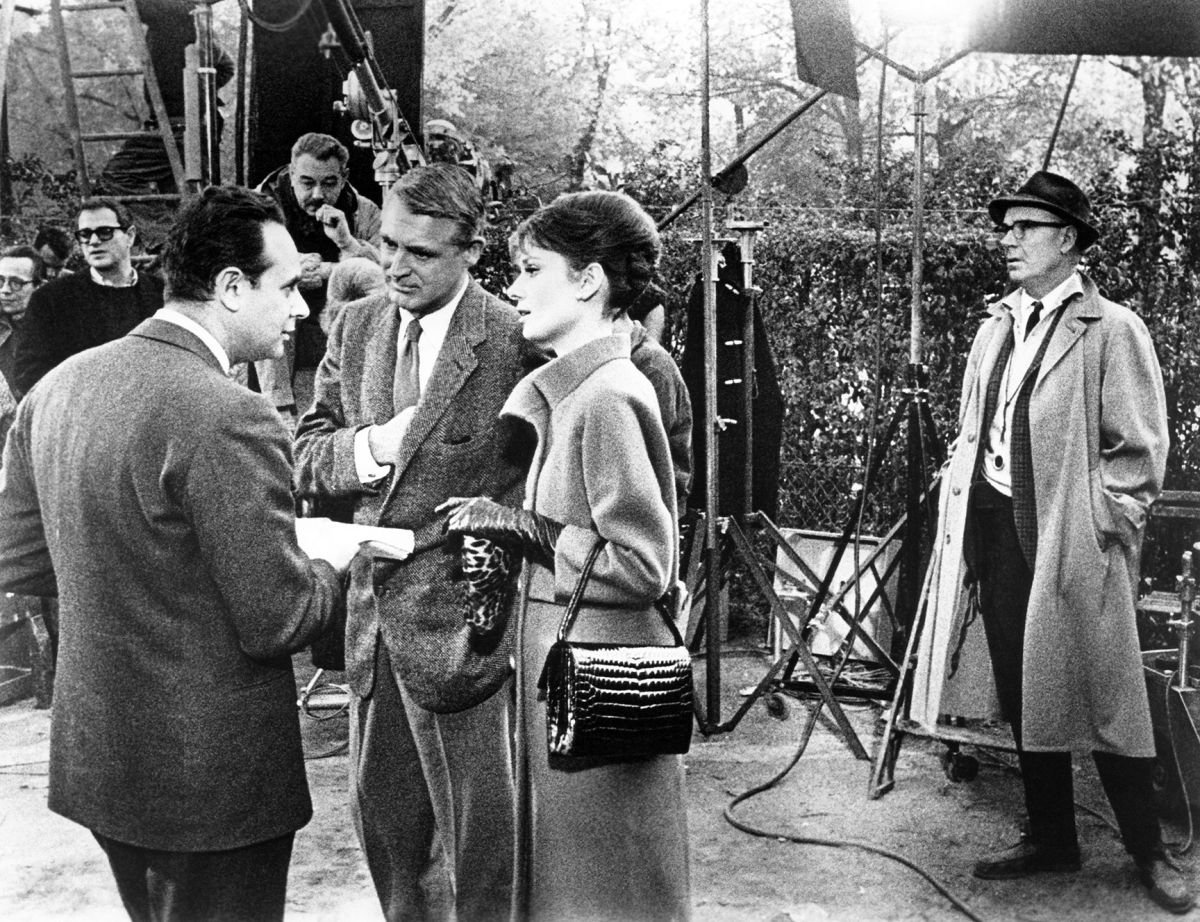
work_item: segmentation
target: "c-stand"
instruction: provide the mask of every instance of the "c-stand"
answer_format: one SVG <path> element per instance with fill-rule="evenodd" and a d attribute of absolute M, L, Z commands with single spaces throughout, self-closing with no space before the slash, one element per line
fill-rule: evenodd
<path fill-rule="evenodd" d="M 765 226 L 755 222 L 731 222 L 729 228 L 736 233 L 742 261 L 742 292 L 745 302 L 740 340 L 730 340 L 725 345 L 743 348 L 741 377 L 726 379 L 721 383 L 740 387 L 742 437 L 745 455 L 743 506 L 738 516 L 721 516 L 716 521 L 716 544 L 711 544 L 710 529 L 697 527 L 685 570 L 693 599 L 705 598 L 705 606 L 693 608 L 687 636 L 694 641 L 702 626 L 699 615 L 706 612 L 710 651 L 717 626 L 727 621 L 728 597 L 720 588 L 736 558 L 743 563 L 770 606 L 770 614 L 789 641 L 788 646 L 728 722 L 721 722 L 719 714 L 719 662 L 710 658 L 708 666 L 708 707 L 697 712 L 702 733 L 731 731 L 755 702 L 775 686 L 788 683 L 797 663 L 803 663 L 809 682 L 822 699 L 810 718 L 813 722 L 826 704 L 856 758 L 869 758 L 833 691 L 857 640 L 861 640 L 894 675 L 897 667 L 861 625 L 881 591 L 878 587 L 854 615 L 842 604 L 847 590 L 828 601 L 833 575 L 858 518 L 858 509 L 835 552 L 835 559 L 825 577 L 820 579 L 767 515 L 753 509 L 755 356 L 754 326 L 759 292 L 753 278 L 755 235 Z M 768 566 L 761 561 L 746 531 L 760 528 L 802 579 L 817 591 L 806 616 L 796 620 L 778 596 Z M 828 681 L 810 649 L 809 623 L 825 604 L 850 625 L 844 653 Z M 714 389 L 707 402 L 707 417 L 718 434 L 726 435 L 732 422 L 718 416 Z M 874 567 L 884 549 L 878 548 L 855 574 L 856 580 Z M 713 240 L 711 275 L 715 282 L 720 246 L 728 240 Z M 710 461 L 709 492 L 715 494 L 718 484 L 713 456 Z M 895 560 L 878 582 L 884 584 L 896 564 Z M 715 358 L 708 375 L 715 380 Z M 713 585 L 711 573 L 716 569 L 718 584 Z M 916 419 L 927 420 L 927 407 L 924 416 L 918 413 Z M 716 509 L 715 498 L 710 497 L 710 507 Z"/>

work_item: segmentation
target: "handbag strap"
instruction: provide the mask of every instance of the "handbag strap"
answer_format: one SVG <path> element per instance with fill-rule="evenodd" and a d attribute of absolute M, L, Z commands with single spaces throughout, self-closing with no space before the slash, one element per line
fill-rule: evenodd
<path fill-rule="evenodd" d="M 598 557 L 607 543 L 607 539 L 599 536 L 590 550 L 581 568 L 579 579 L 574 589 L 559 627 L 557 638 L 560 643 L 564 641 L 577 615 L 582 602 L 586 586 Z M 683 645 L 684 641 L 674 621 L 660 604 L 656 603 L 653 607 L 661 616 L 668 627 L 677 645 Z"/>

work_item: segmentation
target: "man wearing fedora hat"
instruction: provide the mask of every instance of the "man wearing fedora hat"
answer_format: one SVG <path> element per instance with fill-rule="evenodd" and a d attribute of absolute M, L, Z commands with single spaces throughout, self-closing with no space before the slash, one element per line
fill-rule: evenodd
<path fill-rule="evenodd" d="M 1148 507 L 1160 490 L 1169 443 L 1161 371 L 1145 324 L 1133 312 L 1104 298 L 1079 266 L 1083 252 L 1099 238 L 1086 195 L 1064 176 L 1037 172 L 1015 194 L 994 200 L 988 207 L 1014 288 L 991 306 L 971 349 L 962 391 L 960 427 L 943 480 L 938 563 L 931 605 L 951 622 L 962 653 L 981 627 L 988 657 L 955 656 L 946 681 L 976 691 L 993 684 L 1001 715 L 1011 724 L 1023 779 L 1029 824 L 1024 838 L 1008 852 L 977 862 L 973 874 L 984 879 L 1016 878 L 1039 872 L 1075 871 L 1081 866 L 1072 793 L 1072 750 L 1091 751 L 1126 847 L 1153 901 L 1173 912 L 1186 912 L 1194 904 L 1187 880 L 1165 851 L 1152 802 L 1153 737 L 1135 621 L 1134 598 L 1140 544 Z M 971 667 L 990 658 L 990 670 Z"/>

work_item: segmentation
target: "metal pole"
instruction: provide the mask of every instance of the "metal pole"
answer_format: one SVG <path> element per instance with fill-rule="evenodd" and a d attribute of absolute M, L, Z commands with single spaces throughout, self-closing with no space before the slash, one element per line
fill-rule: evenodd
<path fill-rule="evenodd" d="M 1194 545 L 1194 551 L 1183 552 L 1181 573 L 1178 579 L 1178 591 L 1180 602 L 1180 617 L 1176 620 L 1168 622 L 1178 630 L 1178 666 L 1175 685 L 1182 690 L 1188 688 L 1190 635 L 1192 624 L 1191 612 L 1193 603 L 1196 583 L 1193 573 L 1193 552 L 1200 552 L 1200 542 Z"/>
<path fill-rule="evenodd" d="M 248 124 L 248 90 L 251 84 L 248 68 L 250 53 L 251 31 L 249 27 L 249 18 L 242 8 L 239 19 L 238 47 L 236 67 L 237 81 L 235 104 L 235 184 L 244 186 L 248 184 L 248 155 L 249 145 Z"/>
<path fill-rule="evenodd" d="M 217 130 L 218 123 L 216 70 L 212 26 L 213 18 L 210 0 L 204 0 L 192 10 L 196 38 L 197 60 L 197 73 L 199 84 L 200 138 L 201 158 L 201 187 L 220 183 L 220 163 Z"/>
<path fill-rule="evenodd" d="M 718 420 L 717 390 L 715 255 L 713 239 L 712 162 L 709 104 L 710 88 L 709 0 L 701 0 L 702 75 L 701 80 L 701 183 L 704 314 L 705 411 L 704 428 L 706 486 L 705 552 L 707 629 L 706 634 L 706 717 L 711 725 L 720 724 L 720 629 L 722 601 L 721 586 L 721 558 L 718 527 L 718 473 L 716 431 Z"/>
<path fill-rule="evenodd" d="M 923 275 L 923 226 L 924 222 L 923 189 L 926 84 L 922 81 L 914 83 L 914 171 L 912 195 L 913 209 L 911 254 L 912 258 L 911 282 L 910 337 L 910 365 L 918 366 L 922 363 L 923 322 L 922 299 Z"/>
<path fill-rule="evenodd" d="M 1071 73 L 1042 165 L 1042 171 L 1048 170 L 1068 104 L 1082 59 L 1082 55 L 1077 55 L 1074 62 Z"/>
<path fill-rule="evenodd" d="M 743 295 L 745 307 L 742 330 L 742 433 L 744 449 L 743 494 L 743 515 L 746 519 L 754 510 L 754 457 L 753 438 L 754 434 L 753 405 L 755 389 L 755 371 L 756 347 L 754 323 L 758 292 L 753 280 L 755 235 L 765 225 L 756 222 L 734 221 L 729 224 L 730 229 L 737 231 L 743 269 Z"/>

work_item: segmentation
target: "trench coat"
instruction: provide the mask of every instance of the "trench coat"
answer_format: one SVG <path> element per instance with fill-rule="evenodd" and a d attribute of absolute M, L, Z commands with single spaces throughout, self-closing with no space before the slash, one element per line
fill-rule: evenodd
<path fill-rule="evenodd" d="M 617 334 L 584 345 L 524 378 L 506 403 L 504 413 L 534 425 L 539 441 L 526 486 L 526 506 L 563 524 L 552 567 L 528 562 L 518 632 L 517 700 L 518 874 L 516 917 L 559 922 L 669 922 L 690 917 L 688 848 L 681 757 L 662 756 L 633 761 L 575 760 L 569 765 L 552 764 L 547 753 L 545 704 L 538 695 L 538 679 L 581 568 L 598 535 L 608 540 L 593 569 L 571 639 L 626 644 L 669 644 L 674 641 L 652 604 L 677 579 L 678 559 L 674 471 L 654 389 L 631 363 L 629 335 Z"/>
<path fill-rule="evenodd" d="M 1084 295 L 1068 303 L 1039 368 L 1029 407 L 1038 539 L 1023 649 L 1023 748 L 1032 751 L 1100 751 L 1136 757 L 1153 757 L 1154 746 L 1136 627 L 1135 602 L 1140 547 L 1148 510 L 1161 488 L 1169 441 L 1161 371 L 1145 324 L 1133 312 L 1102 297 L 1091 279 L 1081 273 Z M 958 435 L 943 471 L 935 552 L 928 579 L 929 596 L 918 651 L 911 716 L 932 730 L 940 713 L 984 717 L 994 694 L 981 619 L 972 615 L 962 551 L 968 500 L 980 439 L 985 438 L 989 422 L 983 419 L 986 388 L 1005 337 L 1012 335 L 1012 312 L 995 303 L 973 342 L 962 388 Z"/>

